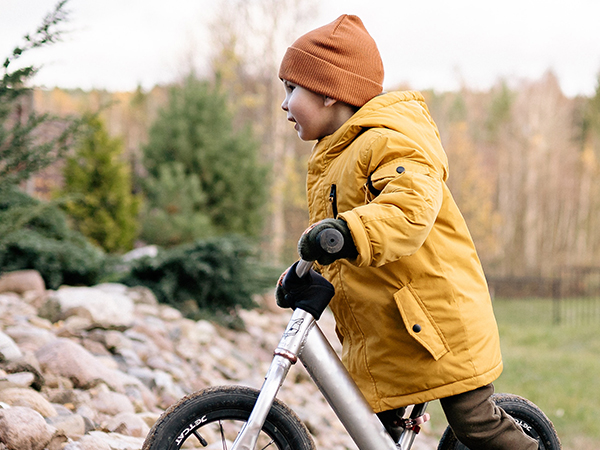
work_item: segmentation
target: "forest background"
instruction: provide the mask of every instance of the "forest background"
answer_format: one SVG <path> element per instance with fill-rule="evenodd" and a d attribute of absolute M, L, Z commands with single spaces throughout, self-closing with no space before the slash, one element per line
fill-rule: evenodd
<path fill-rule="evenodd" d="M 595 182 L 600 168 L 600 77 L 594 95 L 569 97 L 562 92 L 556 75 L 550 70 L 539 79 L 508 83 L 500 78 L 491 89 L 480 90 L 464 85 L 458 91 L 443 92 L 422 90 L 438 128 L 450 162 L 449 186 L 468 223 L 487 274 L 492 277 L 521 276 L 552 276 L 567 267 L 596 267 L 600 258 L 600 184 Z M 257 144 L 259 163 L 269 170 L 260 176 L 260 186 L 253 187 L 238 174 L 239 189 L 256 193 L 261 202 L 255 209 L 261 213 L 260 230 L 236 230 L 257 236 L 264 258 L 282 266 L 296 259 L 296 241 L 307 225 L 305 190 L 306 163 L 312 144 L 301 142 L 290 128 L 280 108 L 284 90 L 276 76 L 283 42 L 292 42 L 311 11 L 311 2 L 251 2 L 231 1 L 214 20 L 210 30 L 213 49 L 209 75 L 194 74 L 192 61 L 185 77 L 170 84 L 131 92 L 111 92 L 100 90 L 33 89 L 28 107 L 34 111 L 62 116 L 95 112 L 110 136 L 122 142 L 121 158 L 132 174 L 132 192 L 139 193 L 143 182 L 153 171 L 148 165 L 148 148 L 152 146 L 151 132 L 172 100 L 174 89 L 185 93 L 186 83 L 197 82 L 196 87 L 220 96 L 231 115 L 233 132 Z M 167 213 L 163 221 L 150 226 L 138 223 L 129 247 L 146 244 L 175 245 L 185 241 L 185 237 L 172 242 L 161 241 L 161 227 L 182 208 L 182 195 L 175 195 L 161 206 Z M 48 200 L 64 187 L 67 162 L 63 160 L 31 178 L 23 187 L 31 195 Z M 149 204 L 140 199 L 140 221 Z M 186 117 L 179 117 L 180 124 L 175 126 L 185 127 Z M 260 198 L 261 188 L 267 188 L 265 199 Z M 400 85 L 393 89 L 408 89 L 412 86 Z M 252 195 L 237 202 L 251 202 Z M 199 201 L 195 207 L 201 209 L 206 202 Z M 128 248 L 114 247 L 121 253 Z"/>

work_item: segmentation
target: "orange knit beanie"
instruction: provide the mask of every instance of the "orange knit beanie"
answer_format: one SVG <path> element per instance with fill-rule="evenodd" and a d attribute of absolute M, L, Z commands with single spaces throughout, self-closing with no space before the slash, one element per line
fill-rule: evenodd
<path fill-rule="evenodd" d="M 374 97 L 382 93 L 384 73 L 382 61 L 376 44 L 365 28 L 360 18 L 353 15 L 342 15 L 333 22 L 309 32 L 297 39 L 286 51 L 279 70 L 279 77 L 312 91 L 352 105 L 360 107 Z"/>

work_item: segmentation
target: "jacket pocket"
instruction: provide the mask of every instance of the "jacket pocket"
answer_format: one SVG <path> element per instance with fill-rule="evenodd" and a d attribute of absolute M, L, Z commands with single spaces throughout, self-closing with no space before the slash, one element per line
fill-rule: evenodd
<path fill-rule="evenodd" d="M 394 298 L 408 333 L 428 351 L 436 361 L 444 355 L 449 352 L 449 346 L 441 331 L 421 300 L 411 286 L 407 285 L 402 288 L 394 294 Z"/>
<path fill-rule="evenodd" d="M 405 172 L 415 174 L 430 175 L 430 170 L 428 166 L 402 158 L 398 158 L 380 166 L 368 176 L 367 180 L 363 187 L 366 193 L 365 200 L 369 202 L 376 198 L 392 180 L 405 175 Z"/>

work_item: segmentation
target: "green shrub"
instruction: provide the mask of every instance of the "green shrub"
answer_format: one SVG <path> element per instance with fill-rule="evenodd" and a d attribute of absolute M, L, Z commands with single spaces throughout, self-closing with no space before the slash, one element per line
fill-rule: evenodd
<path fill-rule="evenodd" d="M 57 206 L 51 203 L 42 203 L 13 187 L 0 190 L 0 272 L 28 269 L 34 269 L 39 271 L 49 289 L 57 289 L 61 284 L 78 285 L 89 285 L 96 284 L 104 274 L 105 260 L 103 252 L 90 244 L 82 235 L 69 228 L 66 216 Z"/>
<path fill-rule="evenodd" d="M 228 236 L 197 241 L 162 251 L 154 258 L 146 257 L 133 262 L 129 274 L 120 281 L 129 286 L 142 285 L 151 289 L 161 303 L 169 304 L 181 310 L 190 317 L 200 313 L 224 313 L 236 316 L 237 308 L 251 308 L 256 306 L 252 298 L 253 294 L 262 292 L 270 286 L 274 286 L 279 272 L 259 264 L 254 251 L 247 241 L 238 236 Z"/>

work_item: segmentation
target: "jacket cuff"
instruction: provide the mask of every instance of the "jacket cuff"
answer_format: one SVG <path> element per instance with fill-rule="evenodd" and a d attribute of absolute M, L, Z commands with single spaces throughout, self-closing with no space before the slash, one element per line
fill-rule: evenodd
<path fill-rule="evenodd" d="M 358 214 L 351 210 L 339 214 L 338 217 L 346 221 L 352 235 L 359 256 L 354 260 L 350 262 L 359 267 L 369 266 L 371 264 L 373 257 L 372 247 L 371 246 L 369 237 Z"/>

